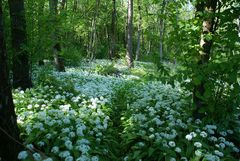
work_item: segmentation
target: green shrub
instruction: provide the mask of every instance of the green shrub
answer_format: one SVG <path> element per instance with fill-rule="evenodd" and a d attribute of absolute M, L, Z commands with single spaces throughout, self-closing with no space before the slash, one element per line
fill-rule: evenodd
<path fill-rule="evenodd" d="M 119 73 L 118 69 L 114 67 L 114 64 L 111 64 L 107 65 L 97 65 L 95 69 L 95 72 L 99 73 L 97 74 L 108 75 L 117 75 Z"/>

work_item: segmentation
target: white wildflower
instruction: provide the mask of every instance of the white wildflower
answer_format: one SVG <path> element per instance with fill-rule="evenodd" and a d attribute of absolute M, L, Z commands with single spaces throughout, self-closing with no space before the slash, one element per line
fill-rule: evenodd
<path fill-rule="evenodd" d="M 72 156 L 69 156 L 65 158 L 65 161 L 73 161 L 74 160 Z"/>
<path fill-rule="evenodd" d="M 222 157 L 225 155 L 221 152 L 217 150 L 214 151 L 214 152 L 217 156 Z"/>
<path fill-rule="evenodd" d="M 202 147 L 202 144 L 199 142 L 195 142 L 194 145 L 195 147 L 200 148 Z"/>
<path fill-rule="evenodd" d="M 202 156 L 202 152 L 200 150 L 196 150 L 195 153 L 196 156 Z"/>
<path fill-rule="evenodd" d="M 175 147 L 176 145 L 174 141 L 171 141 L 168 143 L 170 147 Z"/>
<path fill-rule="evenodd" d="M 174 158 L 170 158 L 170 160 L 168 161 L 176 161 L 176 159 Z"/>
<path fill-rule="evenodd" d="M 64 151 L 59 153 L 59 157 L 64 158 L 68 157 L 69 155 L 70 157 L 70 152 L 68 151 Z"/>
<path fill-rule="evenodd" d="M 227 136 L 227 132 L 223 131 L 219 133 L 221 134 L 219 135 L 226 136 Z"/>
<path fill-rule="evenodd" d="M 51 149 L 51 152 L 55 154 L 59 152 L 59 147 L 55 146 Z"/>
<path fill-rule="evenodd" d="M 26 147 L 31 150 L 35 147 L 31 144 L 27 144 Z"/>
<path fill-rule="evenodd" d="M 35 161 L 40 161 L 41 159 L 41 155 L 39 153 L 35 153 L 34 152 L 33 157 Z"/>
<path fill-rule="evenodd" d="M 192 135 L 188 134 L 188 136 L 187 134 L 185 138 L 189 141 L 192 140 L 193 136 L 192 138 Z"/>
<path fill-rule="evenodd" d="M 175 150 L 177 153 L 181 153 L 181 148 L 177 147 L 176 146 Z"/>
<path fill-rule="evenodd" d="M 28 156 L 28 155 L 27 151 L 21 151 L 18 155 L 18 159 L 21 160 L 23 160 L 27 158 Z"/>
<path fill-rule="evenodd" d="M 207 137 L 207 133 L 204 131 L 203 130 L 200 134 L 201 137 L 206 138 Z"/>
<path fill-rule="evenodd" d="M 66 148 L 70 150 L 73 148 L 72 143 L 70 140 L 67 140 L 65 143 Z"/>
<path fill-rule="evenodd" d="M 99 158 L 97 156 L 93 156 L 91 159 L 91 161 L 99 161 Z"/>
<path fill-rule="evenodd" d="M 37 143 L 39 147 L 40 146 L 41 147 L 45 145 L 46 144 L 42 141 L 41 141 Z"/>
<path fill-rule="evenodd" d="M 45 159 L 42 161 L 53 161 L 53 159 L 49 158 Z"/>

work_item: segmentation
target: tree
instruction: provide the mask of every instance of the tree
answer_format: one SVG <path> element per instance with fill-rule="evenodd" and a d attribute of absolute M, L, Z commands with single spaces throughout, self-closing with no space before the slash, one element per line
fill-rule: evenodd
<path fill-rule="evenodd" d="M 142 24 L 142 20 L 141 7 L 140 0 L 137 1 L 138 5 L 138 31 L 137 42 L 136 57 L 136 58 L 134 59 L 139 60 L 140 52 L 140 43 L 141 33 L 142 35 L 142 43 L 144 43 L 143 40 Z"/>
<path fill-rule="evenodd" d="M 162 62 L 163 56 L 163 45 L 164 29 L 164 18 L 166 3 L 167 3 L 166 0 L 163 0 L 162 4 L 161 13 L 160 12 L 161 16 L 159 23 L 159 27 L 160 33 L 159 31 L 160 35 L 159 46 L 160 62 Z"/>
<path fill-rule="evenodd" d="M 49 6 L 51 19 L 53 28 L 52 29 L 52 42 L 53 40 L 52 46 L 52 50 L 54 59 L 54 63 L 57 70 L 57 71 L 62 72 L 66 71 L 65 70 L 64 64 L 64 60 L 60 55 L 61 50 L 61 45 L 59 41 L 59 35 L 58 30 L 59 32 L 58 25 L 58 20 L 57 18 L 58 14 L 58 10 L 57 8 L 58 4 L 58 0 L 49 0 Z"/>
<path fill-rule="evenodd" d="M 112 11 L 112 15 L 111 30 L 111 38 L 110 53 L 110 59 L 112 59 L 115 55 L 115 49 L 116 33 L 115 35 L 116 31 L 116 26 L 115 28 L 116 24 L 116 0 L 112 0 L 112 4 L 113 6 Z"/>
<path fill-rule="evenodd" d="M 238 35 L 240 38 L 240 15 L 238 18 Z"/>
<path fill-rule="evenodd" d="M 7 161 L 16 161 L 17 159 L 17 155 L 20 149 L 19 150 L 20 147 L 16 141 L 20 140 L 19 139 L 19 130 L 17 125 L 16 116 L 14 109 L 14 107 L 9 79 L 7 65 L 7 57 L 5 43 L 4 37 L 3 20 L 2 4 L 2 0 L 0 0 L 0 76 L 1 74 L 0 81 L 0 160 Z"/>
<path fill-rule="evenodd" d="M 200 48 L 198 60 L 198 67 L 201 69 L 204 65 L 208 64 L 209 59 L 211 55 L 211 50 L 213 43 L 211 36 L 212 37 L 216 29 L 216 27 L 215 27 L 217 24 L 215 20 L 215 14 L 218 2 L 218 0 L 207 0 L 206 2 L 198 1 L 196 6 L 197 12 L 198 13 L 196 14 L 204 12 L 208 14 L 203 16 L 205 17 L 200 17 L 203 19 L 201 36 L 200 41 Z M 206 103 L 204 99 L 205 88 L 205 84 L 206 84 L 205 80 L 200 80 L 199 84 L 194 86 L 193 95 L 193 100 L 196 107 L 194 114 L 196 118 L 200 118 L 203 117 L 199 114 L 199 110 L 205 106 L 206 106 Z"/>
<path fill-rule="evenodd" d="M 128 65 L 129 69 L 130 68 L 134 66 L 133 61 L 133 47 L 132 43 L 133 31 L 133 0 L 128 0 L 128 9 L 127 24 L 127 49 L 126 58 Z"/>
<path fill-rule="evenodd" d="M 95 3 L 95 10 L 91 23 L 91 30 L 89 34 L 89 39 L 90 41 L 88 45 L 88 56 L 91 60 L 92 59 L 95 57 L 96 53 L 97 37 L 97 29 L 96 27 L 99 14 L 100 4 L 100 0 L 96 0 Z"/>
<path fill-rule="evenodd" d="M 13 57 L 13 70 L 12 68 L 13 74 L 13 85 L 14 89 L 19 87 L 23 89 L 30 88 L 32 85 L 30 73 L 30 71 L 29 54 L 27 53 L 26 46 L 26 24 L 24 12 L 24 4 L 23 0 L 8 0 L 10 12 L 11 24 L 12 43 Z"/>

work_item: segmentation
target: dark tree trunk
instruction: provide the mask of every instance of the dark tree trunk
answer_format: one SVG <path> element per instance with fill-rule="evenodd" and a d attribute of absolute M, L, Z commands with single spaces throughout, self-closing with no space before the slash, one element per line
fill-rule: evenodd
<path fill-rule="evenodd" d="M 127 49 L 126 58 L 128 65 L 129 68 L 132 68 L 134 66 L 133 61 L 133 49 L 132 40 L 133 32 L 132 34 L 133 26 L 133 0 L 128 0 L 128 11 L 127 26 Z"/>
<path fill-rule="evenodd" d="M 11 87 L 9 81 L 7 66 L 7 59 L 3 30 L 3 19 L 2 4 L 2 0 L 0 0 L 0 77 L 0 129 L 0 160 L 5 161 L 17 161 L 17 157 L 18 153 L 19 152 L 21 147 L 17 143 L 16 141 L 19 141 L 19 130 L 17 125 L 16 116 L 14 109 L 13 99 L 12 98 Z"/>
<path fill-rule="evenodd" d="M 115 55 L 115 48 L 116 34 L 115 36 L 116 30 L 116 0 L 112 0 L 112 6 L 113 4 L 112 13 L 112 17 L 111 32 L 111 39 L 110 54 L 109 52 L 110 59 L 113 59 Z"/>
<path fill-rule="evenodd" d="M 65 58 L 63 58 L 59 55 L 57 55 L 61 52 L 61 48 L 60 43 L 56 43 L 58 44 L 55 44 L 53 51 L 54 49 L 53 53 L 54 51 L 54 60 L 55 66 L 57 70 L 57 71 L 61 72 L 65 72 L 64 59 Z"/>
<path fill-rule="evenodd" d="M 9 4 L 11 21 L 12 44 L 13 49 L 12 49 L 14 54 L 13 55 L 13 87 L 15 88 L 19 88 L 19 87 L 25 90 L 26 88 L 30 88 L 32 85 L 30 73 L 30 67 L 29 56 L 26 50 L 24 45 L 26 45 L 26 24 L 24 12 L 24 4 L 23 0 L 8 0 Z"/>
<path fill-rule="evenodd" d="M 208 0 L 205 2 L 199 2 L 196 7 L 197 8 L 197 12 L 204 12 L 209 14 L 204 17 L 200 17 L 203 18 L 202 29 L 200 44 L 201 49 L 199 53 L 200 54 L 198 64 L 199 68 L 201 68 L 205 65 L 208 64 L 209 59 L 211 55 L 211 50 L 213 42 L 212 41 L 205 38 L 207 34 L 214 34 L 215 30 L 214 32 L 215 21 L 215 17 L 213 15 L 216 11 L 218 0 Z M 205 83 L 207 83 L 203 80 L 202 79 L 199 85 L 195 85 L 194 87 L 193 94 L 193 100 L 196 107 L 196 109 L 194 113 L 194 117 L 196 118 L 200 118 L 203 117 L 199 112 L 200 109 L 206 107 L 207 103 L 207 102 L 202 99 L 204 97 L 205 89 Z"/>
<path fill-rule="evenodd" d="M 60 55 L 59 53 L 61 52 L 61 46 L 59 41 L 58 34 L 59 29 L 57 28 L 58 24 L 57 18 L 58 14 L 57 6 L 58 4 L 58 0 L 49 0 L 49 7 L 51 16 L 52 26 L 57 26 L 52 28 L 52 37 L 53 43 L 52 50 L 54 59 L 54 63 L 57 70 L 57 71 L 61 72 L 65 72 L 64 60 Z"/>
<path fill-rule="evenodd" d="M 139 60 L 140 54 L 140 45 L 141 39 L 140 41 L 141 37 L 142 31 L 141 33 L 142 27 L 142 22 L 141 11 L 141 7 L 140 0 L 136 1 L 138 2 L 138 10 L 139 14 L 138 17 L 139 15 L 138 20 L 138 31 L 137 42 L 136 57 L 136 58 L 134 59 Z M 143 36 L 142 37 L 143 39 Z"/>

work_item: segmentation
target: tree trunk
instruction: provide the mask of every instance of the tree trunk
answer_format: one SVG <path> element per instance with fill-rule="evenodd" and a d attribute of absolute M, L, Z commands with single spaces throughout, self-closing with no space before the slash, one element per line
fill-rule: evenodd
<path fill-rule="evenodd" d="M 95 43 L 96 39 L 96 18 L 95 15 L 92 21 L 92 26 L 91 24 L 92 31 L 90 33 L 90 39 L 89 43 L 88 56 L 89 59 L 93 59 L 93 58 L 95 54 L 95 45 L 96 41 Z"/>
<path fill-rule="evenodd" d="M 13 99 L 12 98 L 11 87 L 9 81 L 9 76 L 7 66 L 7 59 L 6 50 L 3 31 L 3 19 L 2 4 L 2 0 L 0 0 L 0 77 L 0 129 L 0 160 L 5 161 L 17 161 L 17 156 L 19 152 L 21 149 L 20 145 L 15 141 L 19 141 L 19 130 L 17 125 L 16 116 L 14 109 Z"/>
<path fill-rule="evenodd" d="M 66 0 L 62 0 L 60 10 L 64 10 L 66 7 Z"/>
<path fill-rule="evenodd" d="M 93 18 L 92 23 L 92 27 L 91 25 L 92 30 L 90 34 L 90 40 L 88 55 L 91 60 L 95 57 L 96 49 L 97 33 L 96 26 L 98 14 L 100 4 L 100 0 L 96 0 L 95 11 L 96 9 L 96 11 Z"/>
<path fill-rule="evenodd" d="M 149 55 L 151 51 L 151 41 L 149 41 L 148 44 L 147 55 Z"/>
<path fill-rule="evenodd" d="M 116 0 L 112 0 L 112 6 L 113 4 L 112 13 L 112 17 L 111 32 L 111 39 L 110 54 L 109 52 L 110 59 L 113 59 L 115 55 L 115 48 L 116 34 L 115 36 L 116 30 Z"/>
<path fill-rule="evenodd" d="M 42 40 L 42 35 L 45 28 L 43 28 L 44 22 L 43 24 L 42 16 L 44 12 L 44 8 L 45 0 L 42 0 L 38 2 L 38 9 L 37 14 L 38 12 L 37 21 L 37 30 L 38 44 L 39 42 L 37 50 L 39 51 L 43 51 Z M 42 56 L 40 56 L 39 55 L 38 60 L 43 62 L 44 57 Z"/>
<path fill-rule="evenodd" d="M 73 5 L 73 10 L 74 12 L 77 11 L 78 7 L 78 0 L 74 0 Z"/>
<path fill-rule="evenodd" d="M 209 59 L 211 55 L 211 51 L 212 45 L 213 44 L 212 40 L 206 39 L 206 35 L 211 35 L 215 33 L 214 29 L 215 17 L 211 14 L 215 14 L 218 1 L 219 0 L 208 0 L 204 3 L 202 2 L 198 3 L 196 7 L 198 12 L 203 12 L 209 14 L 203 18 L 202 29 L 200 44 L 201 50 L 200 48 L 199 55 L 198 65 L 200 69 L 205 65 L 208 64 Z M 196 109 L 194 112 L 194 116 L 195 118 L 199 118 L 203 117 L 199 112 L 200 108 L 202 108 L 206 107 L 207 103 L 207 102 L 202 99 L 204 97 L 205 89 L 205 82 L 204 80 L 200 80 L 201 82 L 197 85 L 194 86 L 193 95 L 193 100 L 196 107 Z M 195 73 L 198 74 L 200 73 Z"/>
<path fill-rule="evenodd" d="M 128 11 L 127 26 L 127 49 L 126 58 L 128 65 L 129 68 L 132 68 L 134 66 L 133 61 L 133 53 L 132 38 L 132 34 L 133 30 L 132 32 L 133 24 L 133 0 L 128 0 Z"/>
<path fill-rule="evenodd" d="M 61 53 L 61 48 L 60 43 L 59 43 L 55 44 L 55 45 L 53 49 L 54 59 L 55 66 L 57 70 L 57 71 L 61 72 L 65 72 L 64 59 L 60 56 L 59 55 L 60 51 Z"/>
<path fill-rule="evenodd" d="M 124 30 L 123 41 L 124 46 L 127 47 L 126 43 L 127 45 L 128 35 L 128 7 L 126 11 L 127 13 L 126 18 L 124 17 L 126 21 L 125 23 L 126 23 Z M 122 1 L 122 7 L 121 5 L 122 9 L 124 7 L 124 3 Z"/>
<path fill-rule="evenodd" d="M 142 33 L 141 34 L 142 38 L 141 42 L 142 40 L 142 51 L 145 51 L 145 45 L 144 32 L 143 28 L 141 26 L 141 29 Z"/>
<path fill-rule="evenodd" d="M 61 47 L 60 43 L 58 39 L 58 33 L 59 29 L 55 27 L 53 27 L 52 30 L 52 42 L 53 40 L 52 49 L 54 59 L 54 63 L 57 71 L 60 72 L 65 72 L 64 60 L 60 55 L 59 53 L 61 52 Z M 58 26 L 57 15 L 58 17 L 58 9 L 57 11 L 58 0 L 49 0 L 49 4 L 50 14 L 51 18 L 52 26 Z"/>
<path fill-rule="evenodd" d="M 30 67 L 29 56 L 26 50 L 24 45 L 26 45 L 26 24 L 24 12 L 24 4 L 23 0 L 8 0 L 10 11 L 11 24 L 12 44 L 13 49 L 12 49 L 14 54 L 13 55 L 13 87 L 16 88 L 21 88 L 24 90 L 31 87 L 32 85 L 30 73 Z"/>
<path fill-rule="evenodd" d="M 160 32 L 160 36 L 159 47 L 160 61 L 161 63 L 163 59 L 163 44 L 164 30 L 164 20 L 163 15 L 165 14 L 166 0 L 163 0 L 162 5 L 161 12 L 161 16 L 159 24 L 160 28 L 159 27 Z"/>
<path fill-rule="evenodd" d="M 140 52 L 140 43 L 141 35 L 142 31 L 141 33 L 142 29 L 142 22 L 141 11 L 141 7 L 140 0 L 136 1 L 138 2 L 138 10 L 139 14 L 138 17 L 139 15 L 138 20 L 138 32 L 137 43 L 136 58 L 134 59 L 139 60 Z"/>
<path fill-rule="evenodd" d="M 240 17 L 239 15 L 238 22 L 238 35 L 240 38 Z"/>

